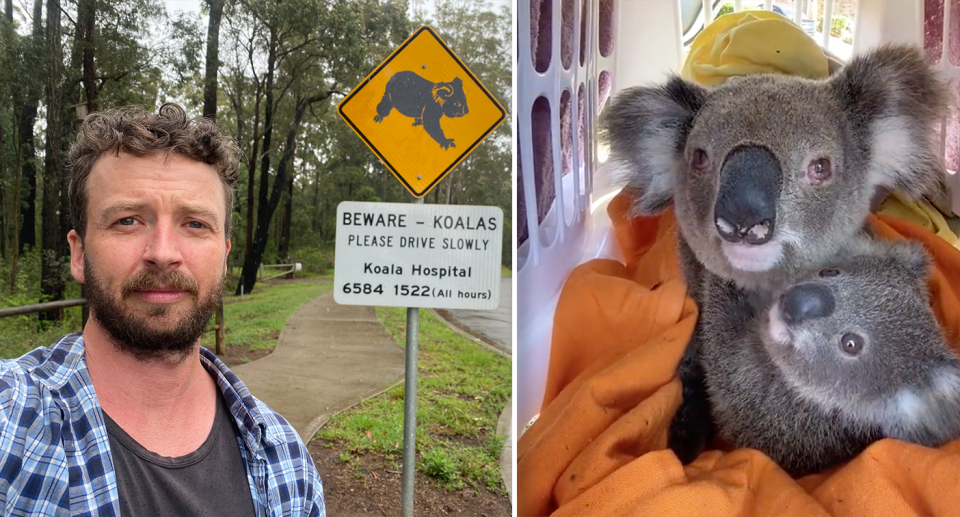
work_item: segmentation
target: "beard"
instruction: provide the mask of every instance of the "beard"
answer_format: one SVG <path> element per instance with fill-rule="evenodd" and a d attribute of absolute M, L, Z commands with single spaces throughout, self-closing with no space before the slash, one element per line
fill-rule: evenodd
<path fill-rule="evenodd" d="M 194 346 L 203 334 L 211 317 L 221 302 L 225 274 L 221 276 L 213 290 L 201 300 L 197 282 L 180 271 L 173 271 L 163 274 L 145 270 L 125 281 L 122 286 L 119 298 L 109 291 L 99 279 L 89 261 L 84 256 L 85 295 L 93 317 L 108 334 L 116 348 L 143 361 L 172 360 L 177 363 L 189 356 Z M 131 310 L 128 300 L 137 292 L 162 286 L 185 292 L 197 302 L 189 312 L 166 326 L 151 328 L 151 323 L 156 324 L 176 310 L 173 305 L 157 304 L 148 308 L 146 317 L 138 315 Z"/>

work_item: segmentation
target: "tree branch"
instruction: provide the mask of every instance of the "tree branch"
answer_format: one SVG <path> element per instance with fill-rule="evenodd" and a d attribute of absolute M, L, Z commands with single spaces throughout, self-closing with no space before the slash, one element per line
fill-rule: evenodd
<path fill-rule="evenodd" d="M 316 40 L 316 38 L 308 38 L 302 43 L 284 51 L 278 53 L 278 59 L 296 51 L 312 42 Z"/>
<path fill-rule="evenodd" d="M 97 87 L 98 94 L 102 89 L 107 81 L 111 80 L 118 81 L 128 75 L 129 75 L 130 71 L 124 71 L 124 72 L 107 76 L 99 76 L 97 77 L 100 81 Z"/>
<path fill-rule="evenodd" d="M 73 23 L 76 28 L 77 23 L 76 20 L 72 19 L 69 14 L 62 6 L 58 6 L 61 13 L 64 16 Z"/>

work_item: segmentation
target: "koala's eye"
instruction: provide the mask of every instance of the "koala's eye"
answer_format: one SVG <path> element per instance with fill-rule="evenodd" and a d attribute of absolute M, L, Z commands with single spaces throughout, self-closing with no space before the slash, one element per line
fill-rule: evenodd
<path fill-rule="evenodd" d="M 806 176 L 812 185 L 819 185 L 829 180 L 832 176 L 832 169 L 830 160 L 826 158 L 821 158 L 811 161 L 807 168 Z"/>
<path fill-rule="evenodd" d="M 699 149 L 695 149 L 692 155 L 691 166 L 695 169 L 699 171 L 705 171 L 709 166 L 709 158 L 705 150 Z"/>
<path fill-rule="evenodd" d="M 825 278 L 838 276 L 841 272 L 837 269 L 833 268 L 827 268 L 819 271 L 819 276 Z"/>
<path fill-rule="evenodd" d="M 840 347 L 841 345 L 841 350 L 849 355 L 854 356 L 858 355 L 862 350 L 864 346 L 864 341 L 863 337 L 855 333 L 845 333 L 841 338 Z"/>

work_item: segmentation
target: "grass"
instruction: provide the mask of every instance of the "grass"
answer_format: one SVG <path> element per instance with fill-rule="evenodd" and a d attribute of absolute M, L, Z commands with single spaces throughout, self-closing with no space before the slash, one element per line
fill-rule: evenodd
<path fill-rule="evenodd" d="M 501 265 L 501 277 L 508 277 L 512 276 L 512 272 L 508 267 Z"/>
<path fill-rule="evenodd" d="M 226 325 L 225 346 L 247 346 L 250 350 L 267 349 L 276 346 L 277 338 L 274 334 L 282 330 L 292 313 L 306 303 L 332 289 L 332 283 L 305 283 L 276 284 L 272 285 L 257 283 L 252 294 L 245 294 L 242 303 L 239 296 L 224 296 L 224 317 Z M 212 350 L 215 346 L 215 332 L 205 333 L 200 344 Z"/>
<path fill-rule="evenodd" d="M 316 297 L 332 289 L 332 283 L 301 283 L 270 285 L 257 283 L 252 294 L 245 295 L 242 303 L 237 296 L 225 295 L 224 317 L 226 322 L 226 346 L 247 346 L 252 350 L 273 348 L 277 340 L 274 334 L 283 329 L 289 316 L 301 306 Z M 65 309 L 65 317 L 62 325 L 41 329 L 36 314 L 27 316 L 0 318 L 0 358 L 15 358 L 40 346 L 49 346 L 64 334 L 81 331 L 81 307 Z M 201 344 L 212 350 L 215 345 L 215 332 L 208 332 L 202 337 Z M 79 297 L 79 284 L 68 284 L 65 298 Z M 232 287 L 236 285 L 235 279 L 233 283 L 227 283 L 224 293 L 232 293 Z M 32 302 L 15 303 L 19 305 Z"/>
<path fill-rule="evenodd" d="M 82 307 L 64 308 L 64 319 L 59 325 L 48 322 L 39 322 L 37 314 L 24 315 L 0 318 L 0 359 L 16 358 L 40 346 L 48 346 L 54 343 L 65 334 L 79 332 L 82 327 Z M 9 307 L 25 305 L 37 303 L 37 298 L 24 292 L 21 296 L 12 296 L 3 300 L 2 306 Z M 66 282 L 64 299 L 71 299 L 80 297 L 80 284 L 74 281 Z"/>
<path fill-rule="evenodd" d="M 496 435 L 496 422 L 511 392 L 511 360 L 492 352 L 459 335 L 426 311 L 420 311 L 420 327 L 417 411 L 417 469 L 435 480 L 442 487 L 453 490 L 468 486 L 475 488 L 484 487 L 495 494 L 508 495 L 500 474 L 498 461 L 506 437 Z M 400 384 L 333 417 L 315 437 L 343 451 L 338 457 L 343 464 L 351 463 L 351 454 L 375 453 L 384 456 L 384 463 L 398 469 L 402 459 L 404 385 Z M 405 308 L 377 308 L 378 316 L 400 345 L 405 345 Z"/>

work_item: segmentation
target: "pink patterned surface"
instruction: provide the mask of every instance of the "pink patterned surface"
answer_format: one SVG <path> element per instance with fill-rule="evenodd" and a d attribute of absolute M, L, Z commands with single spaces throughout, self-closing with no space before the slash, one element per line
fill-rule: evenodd
<path fill-rule="evenodd" d="M 939 64 L 943 51 L 943 16 L 944 0 L 925 0 L 924 5 L 925 18 L 924 23 L 924 47 L 933 62 Z M 960 114 L 958 114 L 958 105 L 960 105 L 960 85 L 955 81 L 951 81 L 950 88 L 952 100 L 950 112 L 947 117 L 945 147 L 945 162 L 948 169 L 955 171 L 960 170 Z M 947 63 L 952 67 L 960 67 L 960 0 L 950 0 L 951 4 L 951 14 L 949 22 Z"/>
<path fill-rule="evenodd" d="M 538 223 L 542 222 L 557 197 L 553 178 L 553 161 L 550 120 L 551 110 L 560 110 L 560 148 L 562 176 L 573 172 L 573 130 L 571 92 L 564 90 L 558 106 L 553 106 L 544 98 L 538 98 L 534 104 L 528 120 L 531 125 L 533 140 L 534 189 L 536 194 Z M 533 68 L 541 74 L 547 70 L 551 63 L 552 14 L 555 7 L 554 0 L 530 0 Z M 575 4 L 574 0 L 558 0 L 561 9 L 560 64 L 565 69 L 569 69 L 574 56 L 575 27 L 573 16 Z M 613 15 L 614 0 L 599 0 L 599 49 L 602 55 L 609 56 L 613 50 Z M 526 202 L 523 193 L 522 163 L 518 146 L 517 169 L 517 245 L 523 244 L 528 237 L 526 210 Z M 576 136 L 579 142 L 579 166 L 584 166 L 584 94 L 582 87 L 578 90 L 577 101 L 578 118 Z M 591 0 L 582 0 L 579 43 L 579 64 L 584 65 L 587 52 L 586 37 L 586 8 Z M 603 71 L 598 83 L 598 107 L 603 105 L 608 97 L 611 85 L 609 73 Z M 517 123 L 525 124 L 523 113 Z"/>

